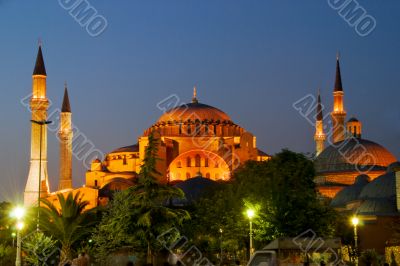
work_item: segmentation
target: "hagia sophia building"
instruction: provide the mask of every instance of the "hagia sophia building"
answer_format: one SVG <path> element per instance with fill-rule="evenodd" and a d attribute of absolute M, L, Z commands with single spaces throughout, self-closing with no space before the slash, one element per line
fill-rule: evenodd
<path fill-rule="evenodd" d="M 172 108 L 164 113 L 150 128 L 146 129 L 136 144 L 118 148 L 104 156 L 104 160 L 95 159 L 86 173 L 86 181 L 84 187 L 72 188 L 72 142 L 73 138 L 72 123 L 72 113 L 66 87 L 61 112 L 58 136 L 60 141 L 60 170 L 58 191 L 50 192 L 47 169 L 47 136 L 46 121 L 49 102 L 46 96 L 46 71 L 41 47 L 39 46 L 33 77 L 32 96 L 30 103 L 32 114 L 31 134 L 31 154 L 30 167 L 24 194 L 24 201 L 27 206 L 37 203 L 40 183 L 40 196 L 57 204 L 57 193 L 80 193 L 82 199 L 89 202 L 88 209 L 108 203 L 113 191 L 122 190 L 134 185 L 142 164 L 150 132 L 155 132 L 158 140 L 158 160 L 156 168 L 161 173 L 159 182 L 179 185 L 201 177 L 208 182 L 224 182 L 229 181 L 236 167 L 249 160 L 264 161 L 270 159 L 269 155 L 258 149 L 255 136 L 237 124 L 224 112 L 219 109 L 199 102 L 195 88 L 191 102 Z M 361 218 L 365 225 L 360 232 L 360 248 L 378 247 L 379 252 L 383 252 L 393 232 L 384 228 L 383 224 L 391 223 L 400 216 L 400 165 L 394 155 L 378 143 L 362 138 L 363 131 L 362 124 L 357 118 L 353 117 L 346 121 L 346 113 L 339 58 L 336 59 L 336 75 L 333 93 L 333 109 L 330 115 L 332 127 L 331 132 L 327 132 L 326 119 L 323 115 L 324 110 L 320 96 L 318 95 L 314 140 L 316 145 L 315 167 L 316 173 L 315 183 L 320 197 L 330 202 L 331 206 L 341 212 L 356 214 Z M 362 239 L 367 235 L 375 235 L 371 243 Z"/>
<path fill-rule="evenodd" d="M 196 87 L 191 102 L 168 110 L 139 138 L 136 144 L 119 148 L 105 155 L 104 161 L 95 158 L 86 174 L 86 181 L 83 187 L 73 189 L 72 184 L 72 142 L 73 138 L 71 110 L 67 88 L 65 88 L 64 96 L 60 116 L 60 128 L 58 134 L 60 142 L 60 171 L 58 191 L 50 193 L 47 169 L 47 135 L 46 124 L 32 123 L 31 127 L 31 155 L 30 168 L 24 195 L 24 200 L 26 205 L 34 204 L 38 199 L 39 183 L 41 196 L 57 202 L 57 193 L 80 192 L 84 200 L 90 202 L 88 209 L 107 203 L 113 191 L 122 190 L 134 185 L 142 164 L 150 132 L 156 132 L 156 136 L 159 140 L 156 170 L 161 174 L 159 182 L 174 184 L 199 176 L 215 181 L 221 182 L 228 181 L 231 177 L 234 169 L 248 160 L 266 161 L 271 157 L 257 148 L 255 136 L 238 125 L 224 112 L 214 107 L 198 102 Z M 45 121 L 47 117 L 48 100 L 46 96 L 46 71 L 41 46 L 39 48 L 33 74 L 32 96 L 30 103 L 32 114 L 32 120 L 38 122 Z M 39 170 L 41 178 L 39 182 Z"/>

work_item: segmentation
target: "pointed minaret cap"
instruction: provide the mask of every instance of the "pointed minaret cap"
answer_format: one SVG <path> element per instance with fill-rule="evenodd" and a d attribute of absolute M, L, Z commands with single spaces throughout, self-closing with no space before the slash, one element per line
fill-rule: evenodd
<path fill-rule="evenodd" d="M 317 121 L 322 121 L 323 119 L 322 107 L 321 102 L 320 91 L 318 88 L 318 96 L 317 111 L 317 118 L 316 116 Z"/>
<path fill-rule="evenodd" d="M 340 64 L 339 59 L 340 59 L 340 55 L 338 52 L 336 59 L 336 76 L 335 81 L 334 92 L 339 91 L 343 91 L 342 84 L 340 68 Z"/>
<path fill-rule="evenodd" d="M 197 89 L 195 85 L 193 89 L 193 94 L 192 103 L 198 103 L 197 96 Z"/>
<path fill-rule="evenodd" d="M 44 62 L 43 57 L 41 46 L 41 43 L 39 43 L 39 47 L 38 52 L 34 69 L 33 74 L 34 75 L 47 75 L 46 72 L 45 66 Z"/>
<path fill-rule="evenodd" d="M 71 109 L 69 99 L 67 87 L 67 85 L 65 82 L 65 88 L 63 100 L 62 106 L 62 110 L 60 111 L 64 112 L 68 112 L 71 113 Z"/>

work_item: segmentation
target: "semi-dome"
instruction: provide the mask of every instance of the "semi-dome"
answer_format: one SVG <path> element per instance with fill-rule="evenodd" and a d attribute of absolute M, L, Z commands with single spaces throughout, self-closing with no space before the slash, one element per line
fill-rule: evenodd
<path fill-rule="evenodd" d="M 395 156 L 382 146 L 372 141 L 370 141 L 365 139 L 352 138 L 339 142 L 326 148 L 317 158 L 315 162 L 315 168 L 318 173 L 330 172 L 351 171 L 383 170 L 392 163 L 396 161 Z"/>
<path fill-rule="evenodd" d="M 176 122 L 180 122 L 180 121 L 184 122 L 189 120 L 192 121 L 200 120 L 201 121 L 217 121 L 222 122 L 227 121 L 231 121 L 231 118 L 224 112 L 219 109 L 212 106 L 200 103 L 194 100 L 194 102 L 182 105 L 171 109 L 167 111 L 158 119 L 158 123 Z"/>

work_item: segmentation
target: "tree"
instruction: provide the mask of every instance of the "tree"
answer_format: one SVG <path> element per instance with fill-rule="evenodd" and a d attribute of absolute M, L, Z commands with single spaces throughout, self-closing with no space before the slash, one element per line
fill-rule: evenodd
<path fill-rule="evenodd" d="M 190 218 L 188 212 L 182 209 L 172 207 L 169 204 L 173 198 L 183 198 L 184 194 L 179 188 L 173 187 L 165 184 L 161 184 L 156 177 L 161 174 L 156 170 L 157 155 L 159 140 L 155 138 L 154 133 L 151 133 L 148 138 L 148 145 L 145 151 L 145 157 L 140 171 L 137 185 L 128 189 L 132 196 L 131 206 L 132 210 L 132 219 L 136 237 L 145 243 L 147 251 L 147 263 L 151 264 L 156 251 L 160 246 L 160 242 L 156 240 L 158 236 L 175 226 L 181 225 L 183 221 Z"/>
<path fill-rule="evenodd" d="M 57 246 L 57 241 L 52 239 L 52 237 L 48 237 L 42 232 L 35 232 L 24 238 L 23 244 L 22 248 L 23 248 L 25 254 L 24 258 L 25 262 L 29 265 L 47 266 L 48 265 L 56 265 L 57 255 L 60 255 L 59 250 Z"/>
<path fill-rule="evenodd" d="M 57 195 L 60 206 L 59 209 L 46 199 L 41 200 L 44 206 L 41 209 L 41 227 L 45 232 L 53 237 L 61 243 L 61 253 L 60 264 L 72 258 L 73 252 L 73 245 L 77 243 L 91 233 L 90 228 L 96 223 L 96 219 L 91 211 L 83 211 L 88 204 L 88 201 L 81 201 L 80 194 L 79 192 L 74 195 L 70 192 L 66 197 L 61 193 Z"/>
<path fill-rule="evenodd" d="M 122 248 L 127 246 L 135 249 L 135 251 L 143 250 L 146 255 L 147 264 L 151 264 L 155 254 L 162 244 L 157 238 L 160 235 L 173 227 L 181 225 L 184 220 L 189 219 L 189 214 L 185 210 L 171 206 L 170 203 L 172 198 L 183 198 L 184 194 L 180 189 L 164 184 L 158 182 L 157 177 L 159 174 L 156 169 L 158 145 L 158 140 L 151 133 L 148 138 L 149 142 L 146 148 L 144 161 L 140 171 L 137 185 L 130 188 L 125 191 L 115 193 L 114 197 L 106 208 L 101 221 L 93 235 L 95 253 L 99 263 L 107 265 L 107 261 L 109 254 Z"/>
<path fill-rule="evenodd" d="M 132 195 L 129 191 L 125 190 L 126 191 L 116 192 L 113 198 L 107 206 L 103 213 L 101 221 L 94 232 L 92 237 L 94 244 L 94 254 L 98 263 L 108 265 L 108 261 L 109 254 L 123 247 L 130 246 L 138 246 L 137 240 L 132 236 L 131 227 L 131 218 L 132 220 L 131 207 Z"/>
<path fill-rule="evenodd" d="M 0 244 L 0 265 L 13 265 L 14 262 L 15 264 L 16 252 L 15 254 L 15 249 L 8 245 L 4 244 Z"/>
<path fill-rule="evenodd" d="M 253 218 L 255 247 L 261 247 L 277 237 L 294 237 L 310 229 L 322 237 L 333 235 L 336 213 L 318 200 L 314 182 L 315 174 L 312 161 L 301 154 L 283 150 L 268 161 L 264 162 L 248 161 L 235 172 L 230 183 L 221 184 L 218 188 L 212 190 L 194 204 L 191 208 L 192 221 L 184 227 L 184 232 L 195 242 L 199 239 L 208 239 L 209 243 L 214 243 L 219 234 L 219 228 L 223 228 L 222 245 L 233 255 L 239 250 L 249 246 L 249 221 L 245 214 L 245 210 L 250 207 L 257 208 L 257 216 Z M 217 250 L 208 250 L 215 253 Z"/>

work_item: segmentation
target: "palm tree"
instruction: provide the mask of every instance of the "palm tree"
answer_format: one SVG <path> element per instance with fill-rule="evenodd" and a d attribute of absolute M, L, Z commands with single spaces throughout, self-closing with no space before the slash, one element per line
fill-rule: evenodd
<path fill-rule="evenodd" d="M 95 221 L 92 216 L 92 212 L 84 212 L 85 207 L 88 205 L 88 201 L 81 201 L 80 192 L 76 193 L 75 197 L 71 191 L 66 197 L 61 193 L 57 195 L 60 208 L 58 208 L 51 202 L 46 199 L 41 200 L 44 206 L 40 208 L 42 213 L 41 227 L 45 232 L 54 237 L 54 239 L 58 240 L 61 245 L 60 264 L 65 262 L 70 259 L 72 259 L 73 245 L 82 239 L 82 238 L 90 233 L 89 227 L 92 226 Z"/>

